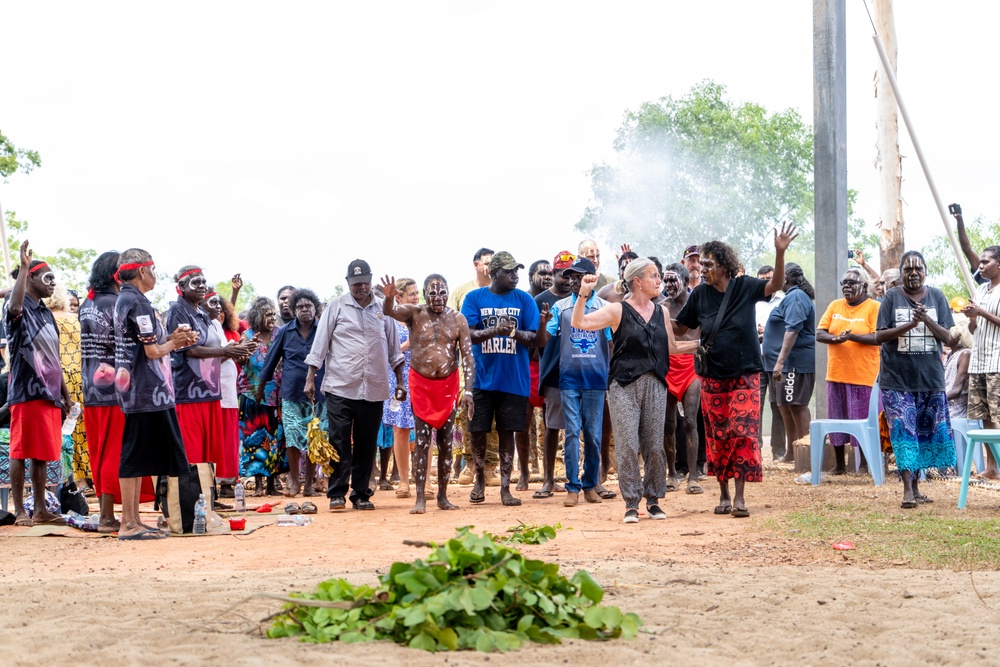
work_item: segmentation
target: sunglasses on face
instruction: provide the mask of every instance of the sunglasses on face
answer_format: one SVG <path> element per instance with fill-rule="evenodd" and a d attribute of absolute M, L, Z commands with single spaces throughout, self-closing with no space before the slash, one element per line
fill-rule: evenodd
<path fill-rule="evenodd" d="M 573 262 L 576 260 L 576 256 L 572 254 L 568 253 L 561 253 L 556 259 L 556 261 L 561 263 L 564 262 Z"/>
<path fill-rule="evenodd" d="M 852 280 L 842 280 L 840 283 L 841 286 L 844 287 L 860 285 L 861 283 L 860 281 Z M 884 283 L 879 283 L 882 284 Z"/>

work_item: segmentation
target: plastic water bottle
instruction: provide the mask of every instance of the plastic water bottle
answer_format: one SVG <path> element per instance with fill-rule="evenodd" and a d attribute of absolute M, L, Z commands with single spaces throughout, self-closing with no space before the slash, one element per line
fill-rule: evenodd
<path fill-rule="evenodd" d="M 72 435 L 76 427 L 79 418 L 82 412 L 82 407 L 80 403 L 74 403 L 70 410 L 68 415 L 64 421 L 62 427 L 62 435 Z"/>
<path fill-rule="evenodd" d="M 246 512 L 245 499 L 245 488 L 241 479 L 238 478 L 234 487 L 234 511 L 239 512 Z"/>
<path fill-rule="evenodd" d="M 207 529 L 206 520 L 206 502 L 204 494 L 200 494 L 199 499 L 196 503 L 194 510 L 194 515 L 193 534 L 205 534 Z"/>
<path fill-rule="evenodd" d="M 399 401 L 394 397 L 390 400 L 389 407 L 390 412 L 396 413 L 400 412 L 402 405 L 400 401 Z"/>
<path fill-rule="evenodd" d="M 312 517 L 301 515 L 289 515 L 281 514 L 276 519 L 276 525 L 287 527 L 291 526 L 294 527 L 299 527 L 309 525 L 312 521 Z"/>

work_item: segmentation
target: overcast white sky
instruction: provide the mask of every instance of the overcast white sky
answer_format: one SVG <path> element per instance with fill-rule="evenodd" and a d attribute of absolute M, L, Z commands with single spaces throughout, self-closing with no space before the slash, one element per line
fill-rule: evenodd
<path fill-rule="evenodd" d="M 134 245 L 151 250 L 161 271 L 197 262 L 214 282 L 239 271 L 263 293 L 289 282 L 329 296 L 355 256 L 369 260 L 376 272 L 416 277 L 441 271 L 455 284 L 471 279 L 471 256 L 479 246 L 510 250 L 524 264 L 574 247 L 584 237 L 573 229 L 590 197 L 588 168 L 613 156 L 611 143 L 625 111 L 665 95 L 682 95 L 705 77 L 724 83 L 735 101 L 755 101 L 772 110 L 794 107 L 812 124 L 812 3 L 806 0 L 663 2 L 295 2 L 56 3 L 4 2 L 0 7 L 0 129 L 18 145 L 40 151 L 44 167 L 0 185 L 0 203 L 30 222 L 32 244 L 44 255 L 62 245 L 123 250 Z M 896 2 L 900 85 L 943 198 L 962 202 L 967 216 L 1000 217 L 997 170 L 995 7 L 988 2 Z M 862 0 L 848 2 L 848 183 L 860 192 L 860 215 L 877 222 L 873 79 L 877 58 Z M 902 127 L 908 247 L 920 247 L 943 227 Z M 603 239 L 605 261 L 623 239 Z"/>

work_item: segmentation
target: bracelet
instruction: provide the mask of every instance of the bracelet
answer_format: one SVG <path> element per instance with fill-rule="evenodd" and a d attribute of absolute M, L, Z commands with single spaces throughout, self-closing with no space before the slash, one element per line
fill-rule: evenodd
<path fill-rule="evenodd" d="M 473 396 L 473 393 L 469 391 L 465 391 L 464 394 L 471 397 Z"/>

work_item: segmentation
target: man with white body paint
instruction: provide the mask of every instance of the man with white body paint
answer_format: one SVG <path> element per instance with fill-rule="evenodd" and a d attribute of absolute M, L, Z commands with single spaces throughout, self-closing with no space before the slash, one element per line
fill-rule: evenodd
<path fill-rule="evenodd" d="M 436 429 L 436 442 L 438 450 L 438 508 L 445 510 L 459 509 L 447 500 L 447 490 L 452 466 L 452 431 L 457 405 L 461 404 L 470 418 L 474 415 L 472 391 L 461 391 L 458 370 L 460 352 L 465 386 L 474 386 L 475 372 L 469 328 L 465 317 L 447 306 L 448 289 L 446 280 L 440 274 L 431 274 L 424 280 L 424 305 L 397 303 L 395 278 L 387 276 L 381 281 L 384 293 L 383 313 L 408 326 L 411 355 L 409 377 L 410 398 L 415 424 L 416 444 L 414 466 L 416 501 L 412 514 L 423 514 L 426 510 L 425 490 L 432 429 Z"/>

